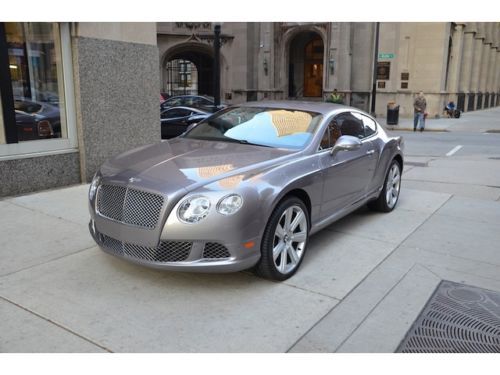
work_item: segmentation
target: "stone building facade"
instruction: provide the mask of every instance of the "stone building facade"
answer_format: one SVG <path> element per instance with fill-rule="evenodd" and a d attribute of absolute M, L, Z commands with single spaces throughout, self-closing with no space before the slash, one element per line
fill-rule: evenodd
<path fill-rule="evenodd" d="M 156 23 L 93 23 L 5 22 L 0 25 L 0 197 L 13 195 L 90 181 L 99 165 L 110 157 L 135 147 L 160 141 L 158 49 L 156 43 Z"/>
<path fill-rule="evenodd" d="M 221 97 L 228 103 L 267 99 L 291 99 L 324 100 L 335 88 L 344 95 L 344 103 L 369 111 L 374 80 L 376 84 L 376 115 L 385 116 L 387 103 L 392 101 L 400 105 L 401 116 L 411 116 L 413 112 L 413 98 L 418 91 L 426 93 L 429 116 L 440 116 L 445 103 L 452 99 L 464 111 L 476 110 L 498 105 L 500 87 L 499 78 L 499 65 L 500 23 L 380 23 L 377 63 L 375 57 L 376 23 L 353 22 L 311 23 L 222 23 L 221 74 Z M 161 86 L 165 91 L 171 78 L 165 69 L 170 60 L 183 59 L 194 62 L 193 66 L 199 66 L 197 93 L 212 95 L 213 55 L 213 25 L 209 23 L 157 23 Z"/>

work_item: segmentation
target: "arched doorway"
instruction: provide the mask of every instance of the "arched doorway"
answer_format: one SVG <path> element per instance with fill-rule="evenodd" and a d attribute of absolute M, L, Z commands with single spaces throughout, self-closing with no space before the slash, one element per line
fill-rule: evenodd
<path fill-rule="evenodd" d="M 316 32 L 303 32 L 294 37 L 290 44 L 289 61 L 289 75 L 288 79 L 289 97 L 322 97 L 323 91 L 323 74 L 324 44 L 322 39 Z"/>
<path fill-rule="evenodd" d="M 163 85 L 162 90 L 170 95 L 179 95 L 192 94 L 213 96 L 213 58 L 211 52 L 195 46 L 181 46 L 165 56 L 163 67 Z"/>

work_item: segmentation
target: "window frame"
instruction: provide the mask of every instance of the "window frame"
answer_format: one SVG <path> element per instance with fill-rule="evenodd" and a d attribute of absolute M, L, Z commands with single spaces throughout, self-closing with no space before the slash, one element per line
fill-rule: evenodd
<path fill-rule="evenodd" d="M 73 67 L 71 45 L 70 24 L 66 22 L 64 23 L 58 23 L 59 29 L 59 35 L 61 46 L 61 61 L 63 76 L 63 86 L 65 102 L 65 107 L 60 109 L 65 111 L 67 131 L 67 138 L 59 138 L 35 140 L 17 142 L 17 129 L 15 129 L 15 119 L 13 127 L 5 127 L 5 133 L 13 129 L 16 133 L 16 142 L 0 144 L 0 161 L 33 157 L 72 152 L 78 152 L 78 145 L 76 119 L 76 108 L 73 78 Z M 11 112 L 15 118 L 14 111 Z M 15 101 L 12 95 L 12 101 Z"/>
<path fill-rule="evenodd" d="M 359 111 L 353 110 L 346 110 L 344 111 L 336 114 L 332 116 L 327 120 L 327 124 L 325 130 L 329 132 L 329 126 L 331 122 L 335 120 L 338 116 L 348 113 L 355 113 L 359 115 L 367 117 L 375 123 L 375 127 L 376 129 L 374 133 L 368 136 L 364 136 L 363 138 L 358 138 L 362 143 L 363 141 L 368 140 L 373 137 L 378 135 L 378 128 L 379 126 L 376 120 L 372 117 Z M 323 140 L 324 132 L 320 137 L 316 153 L 323 153 L 332 149 L 334 145 L 330 146 L 329 148 L 321 149 L 320 150 L 321 142 L 322 138 Z"/>

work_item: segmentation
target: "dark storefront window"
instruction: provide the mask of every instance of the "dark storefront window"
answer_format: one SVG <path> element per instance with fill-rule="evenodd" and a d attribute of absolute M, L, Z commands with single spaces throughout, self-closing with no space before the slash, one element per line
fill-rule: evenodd
<path fill-rule="evenodd" d="M 2 77 L 2 83 L 0 84 L 3 114 L 0 118 L 0 143 L 16 143 L 26 141 L 59 138 L 67 138 L 67 133 L 63 79 L 61 43 L 58 23 L 26 23 L 8 22 L 2 24 L 0 28 L 1 56 L 2 72 L 6 72 Z"/>

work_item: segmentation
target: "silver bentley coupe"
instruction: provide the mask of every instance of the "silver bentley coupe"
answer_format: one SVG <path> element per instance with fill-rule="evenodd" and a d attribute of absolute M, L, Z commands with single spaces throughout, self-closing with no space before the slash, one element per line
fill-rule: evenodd
<path fill-rule="evenodd" d="M 370 116 L 355 108 L 322 102 L 272 101 L 266 102 L 251 102 L 227 108 L 212 115 L 175 139 L 141 147 L 124 153 L 105 162 L 95 174 L 89 190 L 90 232 L 101 249 L 108 253 L 139 264 L 169 270 L 215 272 L 226 272 L 252 269 L 260 276 L 275 280 L 286 280 L 297 271 L 306 253 L 309 236 L 364 205 L 382 212 L 391 212 L 398 202 L 403 166 L 403 141 L 401 137 L 389 137 L 381 126 Z"/>

